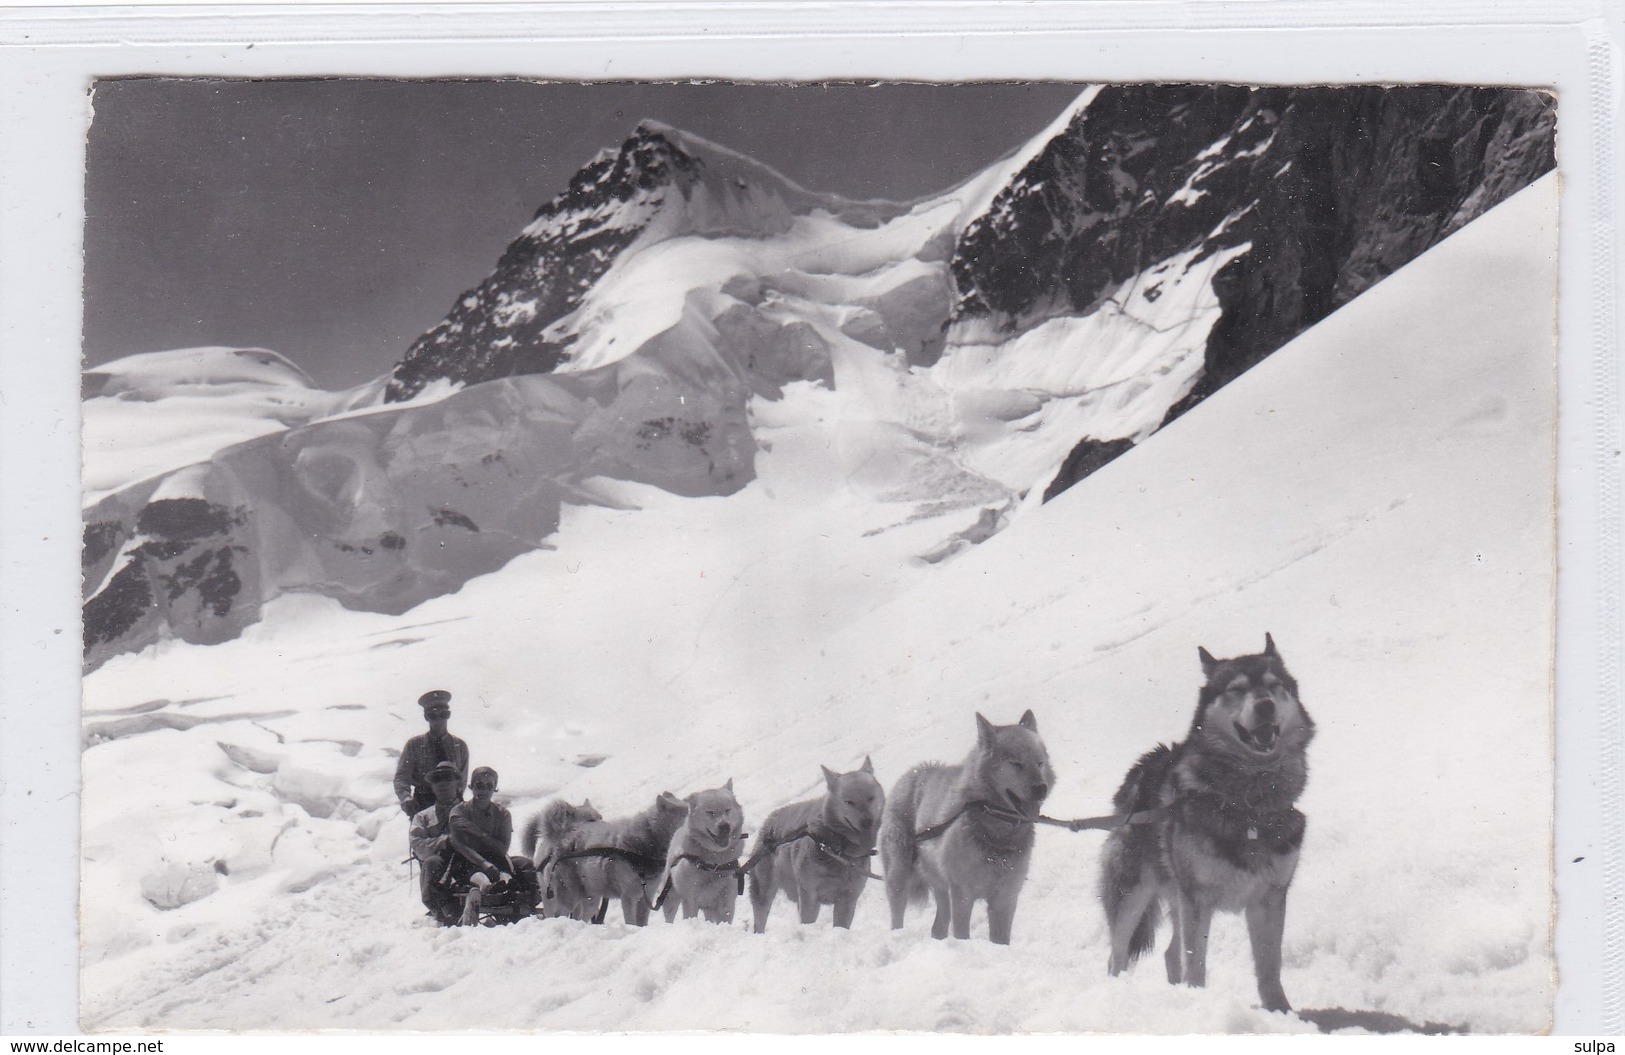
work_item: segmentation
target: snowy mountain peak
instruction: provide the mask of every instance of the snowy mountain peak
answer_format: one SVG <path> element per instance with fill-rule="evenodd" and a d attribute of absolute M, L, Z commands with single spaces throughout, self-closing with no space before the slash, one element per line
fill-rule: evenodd
<path fill-rule="evenodd" d="M 566 191 L 537 209 L 535 221 L 546 221 L 611 201 L 629 201 L 643 194 L 679 181 L 691 182 L 697 175 L 699 162 L 672 142 L 661 129 L 644 123 L 616 150 L 604 150 L 572 176 Z"/>
<path fill-rule="evenodd" d="M 463 386 L 515 374 L 548 373 L 568 360 L 579 333 L 563 321 L 580 307 L 586 293 L 632 250 L 682 236 L 761 238 L 786 233 L 796 217 L 823 212 L 857 228 L 871 228 L 906 211 L 906 206 L 884 201 L 855 201 L 809 191 L 765 165 L 729 149 L 655 120 L 644 120 L 618 149 L 602 151 L 572 177 L 565 191 L 541 206 L 486 279 L 459 298 L 446 318 L 414 343 L 390 377 L 385 397 L 389 402 L 411 399 L 437 380 Z"/>
<path fill-rule="evenodd" d="M 798 193 L 808 192 L 777 171 L 745 155 L 714 142 L 661 121 L 645 117 L 637 126 L 634 135 L 622 149 L 623 155 L 633 143 L 634 158 L 643 153 L 642 143 L 654 148 L 646 153 L 657 163 L 669 158 L 674 171 L 692 177 L 706 175 L 726 180 L 731 178 L 743 184 L 747 179 L 772 186 L 791 189 Z"/>
<path fill-rule="evenodd" d="M 731 148 L 657 120 L 645 119 L 638 126 L 638 134 L 666 144 L 689 163 L 680 167 L 685 173 L 692 172 L 716 189 L 739 195 L 768 193 L 779 199 L 796 215 L 824 211 L 853 226 L 869 228 L 902 214 L 908 208 L 905 204 L 883 199 L 852 199 L 840 195 L 810 190 L 767 164 Z"/>
<path fill-rule="evenodd" d="M 798 484 L 763 477 L 790 434 L 804 438 L 803 476 L 849 497 L 859 513 L 839 531 L 932 564 L 987 541 L 1041 502 L 1125 452 L 1285 342 L 1553 166 L 1553 103 L 1538 92 L 1447 88 L 1255 89 L 1231 86 L 1135 85 L 1087 91 L 1048 128 L 973 179 L 911 206 L 818 195 L 744 155 L 653 120 L 585 165 L 517 236 L 490 275 L 417 341 L 386 382 L 385 405 L 329 417 L 273 436 L 287 399 L 255 402 L 252 434 L 170 481 L 111 472 L 106 481 L 138 479 L 86 507 L 87 660 L 91 665 L 169 635 L 209 642 L 234 637 L 282 593 L 316 592 L 368 611 L 403 612 L 552 542 L 571 509 L 599 502 L 643 505 L 616 490 L 628 483 L 682 496 L 734 496 L 749 488 L 783 494 Z M 201 500 L 209 514 L 188 534 L 155 537 L 144 511 L 176 499 Z M 198 451 L 187 434 L 139 470 Z M 235 589 L 204 595 L 192 586 L 203 568 Z"/>
<path fill-rule="evenodd" d="M 603 151 L 574 175 L 563 192 L 538 208 L 532 221 L 506 249 L 493 272 L 458 299 L 445 319 L 416 340 L 392 373 L 384 395 L 391 403 L 414 398 L 432 382 L 445 381 L 460 386 L 511 375 L 549 372 L 564 359 L 571 339 L 548 331 L 557 320 L 578 307 L 584 294 L 653 222 L 673 185 L 695 181 L 699 164 L 657 131 L 640 129 L 615 151 Z"/>

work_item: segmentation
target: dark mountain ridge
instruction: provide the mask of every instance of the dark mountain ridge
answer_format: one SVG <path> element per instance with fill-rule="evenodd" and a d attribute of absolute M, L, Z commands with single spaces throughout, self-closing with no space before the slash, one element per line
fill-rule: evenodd
<path fill-rule="evenodd" d="M 1192 392 L 1170 409 L 1165 422 L 1183 413 L 1295 336 L 1555 165 L 1555 99 L 1538 91 L 1450 86 L 1303 88 L 1169 85 L 1109 86 L 1030 162 L 959 239 L 954 255 L 955 325 L 974 323 L 1015 334 L 1055 315 L 1088 315 L 1128 279 L 1159 261 L 1196 248 L 1205 254 L 1246 244 L 1251 248 L 1218 271 L 1214 284 L 1223 314 L 1209 335 L 1203 372 Z M 1087 437 L 1048 488 L 1051 497 L 1100 466 L 1100 444 L 1120 437 Z"/>

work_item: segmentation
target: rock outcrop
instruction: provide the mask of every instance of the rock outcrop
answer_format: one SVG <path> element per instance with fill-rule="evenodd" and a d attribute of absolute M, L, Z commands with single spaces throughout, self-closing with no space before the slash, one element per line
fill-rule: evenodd
<path fill-rule="evenodd" d="M 1016 335 L 1052 318 L 1096 312 L 1121 285 L 1156 262 L 1193 250 L 1208 254 L 1245 246 L 1213 279 L 1222 314 L 1208 336 L 1203 373 L 1189 393 L 1169 409 L 1166 421 L 1183 413 L 1295 336 L 1554 166 L 1555 99 L 1537 91 L 1494 88 L 1424 87 L 1252 88 L 1236 86 L 1134 85 L 1108 87 L 1028 164 L 959 239 L 952 262 L 958 294 L 953 328 Z M 1102 464 L 1094 454 L 1081 455 L 1048 486 L 1050 496 L 1077 482 L 1076 468 Z M 1094 444 L 1124 437 L 1092 435 L 1079 441 Z"/>

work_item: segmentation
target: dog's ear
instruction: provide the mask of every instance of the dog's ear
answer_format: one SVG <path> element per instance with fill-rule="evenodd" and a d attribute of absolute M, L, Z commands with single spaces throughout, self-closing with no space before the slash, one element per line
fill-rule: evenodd
<path fill-rule="evenodd" d="M 820 766 L 829 791 L 833 792 L 837 790 L 838 778 L 838 774 L 833 771 L 826 766 Z"/>
<path fill-rule="evenodd" d="M 1218 662 L 1204 647 L 1199 646 L 1198 651 L 1201 665 L 1204 676 L 1211 676 Z"/>
<path fill-rule="evenodd" d="M 994 738 L 994 726 L 978 711 L 975 715 L 978 729 L 978 744 L 985 748 L 991 746 Z"/>
<path fill-rule="evenodd" d="M 684 800 L 680 799 L 669 791 L 663 791 L 657 798 L 657 805 L 669 808 L 682 810 L 686 812 L 688 807 Z"/>
<path fill-rule="evenodd" d="M 874 771 L 873 765 L 870 757 L 866 755 L 863 763 L 860 768 L 860 772 L 864 772 L 873 775 Z"/>
<path fill-rule="evenodd" d="M 733 780 L 731 777 L 722 785 L 722 789 L 733 793 Z"/>
<path fill-rule="evenodd" d="M 1029 731 L 1036 732 L 1037 728 L 1036 719 L 1032 711 L 1028 709 L 1023 714 L 1019 720 L 1018 724 Z"/>
<path fill-rule="evenodd" d="M 1270 633 L 1266 631 L 1266 640 L 1265 644 L 1264 655 L 1272 657 L 1279 658 L 1279 653 Z"/>

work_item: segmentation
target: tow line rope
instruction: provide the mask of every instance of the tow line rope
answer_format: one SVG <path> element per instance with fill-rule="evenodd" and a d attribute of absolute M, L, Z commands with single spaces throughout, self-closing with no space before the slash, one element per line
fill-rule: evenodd
<path fill-rule="evenodd" d="M 1109 830 L 1161 821 L 1171 814 L 1171 807 L 1161 807 L 1130 813 L 1063 820 L 1042 815 L 1029 817 L 987 801 L 979 800 L 967 804 L 943 822 L 914 834 L 916 844 L 934 839 L 944 834 L 960 819 L 975 810 L 1017 823 L 1044 824 L 1068 829 L 1073 832 L 1088 830 Z M 743 895 L 746 877 L 763 859 L 780 847 L 802 839 L 811 839 L 816 849 L 868 878 L 880 880 L 881 876 L 866 867 L 866 860 L 879 852 L 873 849 L 857 857 L 844 853 L 803 826 L 778 839 L 761 841 L 746 861 L 712 863 L 692 854 L 682 854 L 671 862 L 672 868 L 685 861 L 702 870 L 721 875 L 736 874 L 739 894 Z M 650 877 L 665 867 L 665 863 L 649 855 L 617 847 L 593 847 L 548 855 L 542 867 L 568 859 L 591 857 L 615 857 L 626 861 L 644 878 Z M 659 910 L 668 898 L 673 886 L 671 870 L 667 868 L 665 881 L 651 908 Z M 593 918 L 593 923 L 601 923 L 608 906 L 606 898 Z"/>
<path fill-rule="evenodd" d="M 759 864 L 761 860 L 781 847 L 803 839 L 811 839 L 818 850 L 826 855 L 835 859 L 847 867 L 858 871 L 868 878 L 877 879 L 883 878 L 865 866 L 866 859 L 877 854 L 878 850 L 873 849 L 857 855 L 842 852 L 816 833 L 803 826 L 794 830 L 775 840 L 764 840 L 755 849 L 748 860 L 740 867 L 741 879 Z"/>
<path fill-rule="evenodd" d="M 985 800 L 979 800 L 968 803 L 944 821 L 915 834 L 914 839 L 916 844 L 936 838 L 944 834 L 960 819 L 973 811 L 980 811 L 1015 823 L 1042 824 L 1065 828 L 1073 832 L 1088 830 L 1111 830 L 1134 825 L 1153 823 L 1166 819 L 1172 812 L 1170 807 L 1159 807 L 1127 814 L 1119 814 L 1064 820 L 1041 815 L 1029 817 Z"/>

